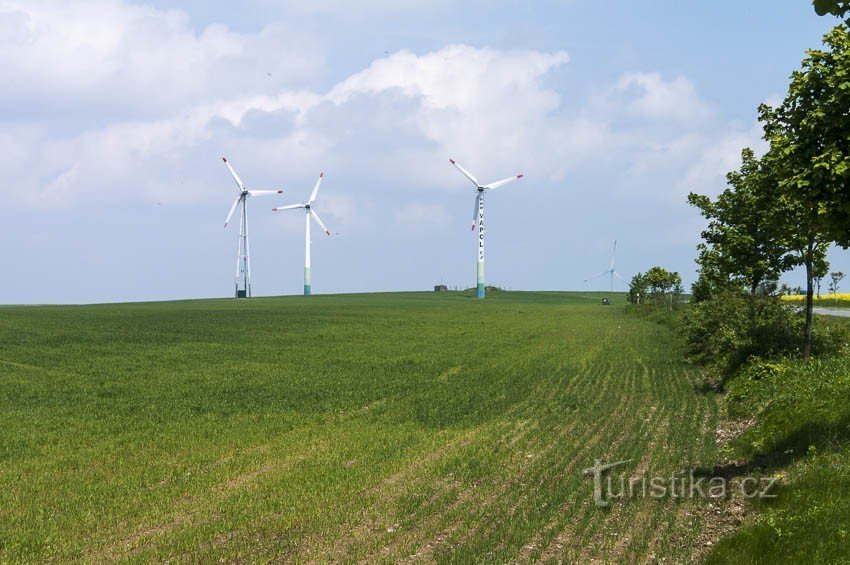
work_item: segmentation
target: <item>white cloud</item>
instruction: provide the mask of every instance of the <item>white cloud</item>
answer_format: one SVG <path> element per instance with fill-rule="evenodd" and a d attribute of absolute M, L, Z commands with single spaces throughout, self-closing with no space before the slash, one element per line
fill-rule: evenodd
<path fill-rule="evenodd" d="M 186 12 L 175 10 L 165 11 L 115 0 L 95 0 L 84 2 L 54 2 L 46 0 L 0 0 L 0 63 L 7 79 L 0 95 L 0 103 L 12 111 L 38 114 L 88 111 L 98 115 L 148 115 L 173 111 L 187 105 L 224 96 L 242 95 L 281 85 L 282 76 L 291 83 L 315 75 L 322 59 L 314 41 L 280 25 L 269 26 L 257 34 L 238 34 L 219 24 L 210 25 L 199 31 L 193 30 Z"/>
<path fill-rule="evenodd" d="M 0 31 L 26 21 L 24 35 L 8 33 L 0 44 L 0 63 L 7 63 L 19 79 L 11 97 L 38 91 L 46 107 L 96 108 L 102 101 L 119 115 L 101 127 L 95 119 L 80 132 L 57 133 L 35 117 L 0 132 L 0 164 L 16 181 L 2 190 L 34 207 L 70 206 L 83 195 L 96 194 L 100 203 L 116 200 L 181 203 L 228 196 L 229 181 L 217 158 L 226 153 L 251 185 L 311 186 L 316 173 L 326 169 L 340 184 L 325 209 L 343 223 L 356 216 L 353 201 L 342 198 L 343 191 L 359 189 L 357 211 L 372 210 L 368 199 L 412 190 L 465 188 L 465 183 L 445 162 L 455 157 L 487 181 L 522 172 L 539 187 L 568 180 L 577 172 L 665 179 L 642 193 L 650 197 L 717 182 L 733 163 L 750 134 L 708 120 L 715 114 L 686 77 L 666 78 L 656 73 L 627 73 L 579 107 L 563 107 L 561 90 L 548 78 L 570 60 L 565 51 L 498 50 L 457 44 L 421 54 L 403 50 L 376 60 L 321 92 L 297 85 L 299 73 L 307 77 L 316 58 L 281 48 L 281 27 L 271 26 L 256 35 L 238 34 L 216 24 L 194 32 L 183 12 L 164 11 L 107 0 L 78 5 L 0 0 Z M 254 78 L 272 58 L 279 58 L 297 80 L 271 88 Z M 396 221 L 446 221 L 445 210 L 423 204 L 397 210 Z"/>
<path fill-rule="evenodd" d="M 693 84 L 689 79 L 680 76 L 668 81 L 656 73 L 641 73 L 629 72 L 622 76 L 615 89 L 617 93 L 625 95 L 628 110 L 636 116 L 651 120 L 674 121 L 687 124 L 700 122 L 711 116 L 712 112 L 708 105 L 700 99 Z"/>
<path fill-rule="evenodd" d="M 748 130 L 731 129 L 703 150 L 696 161 L 691 164 L 687 170 L 683 180 L 682 187 L 687 190 L 714 195 L 720 192 L 726 185 L 725 177 L 726 173 L 738 169 L 741 164 L 741 152 L 746 146 L 752 149 L 758 154 L 764 153 L 767 145 L 762 136 L 762 129 L 759 123 Z"/>
<path fill-rule="evenodd" d="M 97 191 L 103 199 L 127 195 L 159 200 L 188 201 L 208 191 L 209 173 L 218 151 L 227 151 L 242 168 L 260 169 L 261 175 L 296 167 L 306 175 L 327 167 L 329 161 L 345 171 L 374 181 L 405 180 L 398 188 L 445 183 L 445 170 L 435 176 L 433 162 L 443 162 L 450 155 L 464 155 L 468 164 L 491 170 L 494 177 L 511 173 L 535 154 L 545 158 L 547 153 L 535 151 L 549 113 L 557 109 L 559 98 L 555 91 L 543 87 L 539 80 L 548 70 L 567 61 L 566 53 L 506 52 L 455 45 L 420 56 L 400 51 L 345 79 L 324 94 L 283 89 L 279 94 L 232 97 L 184 108 L 163 119 L 127 119 L 67 137 L 45 136 L 38 139 L 29 154 L 38 155 L 35 178 L 30 178 L 31 204 L 68 204 L 76 194 Z M 283 112 L 291 117 L 280 130 L 256 135 L 249 124 Z M 514 163 L 509 171 L 502 170 L 509 157 Z M 177 183 L 184 185 L 178 194 L 173 189 Z"/>

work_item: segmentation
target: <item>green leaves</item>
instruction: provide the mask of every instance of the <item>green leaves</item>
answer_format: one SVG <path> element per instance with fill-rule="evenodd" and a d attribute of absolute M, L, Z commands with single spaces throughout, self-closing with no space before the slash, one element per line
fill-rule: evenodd
<path fill-rule="evenodd" d="M 697 300 L 706 299 L 715 291 L 729 287 L 744 288 L 754 295 L 762 282 L 776 280 L 781 273 L 799 262 L 787 259 L 796 249 L 786 232 L 786 220 L 795 210 L 787 198 L 778 198 L 777 181 L 768 162 L 756 158 L 752 150 L 747 148 L 742 151 L 742 167 L 727 174 L 728 187 L 713 201 L 706 196 L 691 194 L 688 198 L 689 203 L 698 208 L 710 224 L 702 234 L 704 241 L 697 261 L 700 265 L 700 294 Z"/>
<path fill-rule="evenodd" d="M 824 37 L 824 49 L 810 51 L 800 67 L 792 76 L 787 96 L 780 106 L 774 110 L 760 109 L 760 119 L 765 125 L 765 131 L 770 134 L 771 151 L 780 155 L 775 161 L 780 178 L 796 178 L 797 196 L 806 207 L 824 206 L 825 213 L 817 230 L 829 239 L 845 247 L 850 246 L 850 219 L 846 205 L 850 200 L 850 166 L 850 81 L 846 80 L 850 72 L 850 35 L 846 26 L 839 24 Z M 831 13 L 843 16 L 850 10 L 850 1 L 832 1 L 815 2 L 817 13 Z"/>
<path fill-rule="evenodd" d="M 678 301 L 679 297 L 682 293 L 681 276 L 676 272 L 671 272 L 659 266 L 651 267 L 646 273 L 639 273 L 634 275 L 630 284 L 629 301 L 634 304 L 669 305 L 671 310 Z"/>
<path fill-rule="evenodd" d="M 812 4 L 816 12 L 820 17 L 828 14 L 840 17 L 844 17 L 850 9 L 850 2 L 843 0 L 813 0 Z"/>

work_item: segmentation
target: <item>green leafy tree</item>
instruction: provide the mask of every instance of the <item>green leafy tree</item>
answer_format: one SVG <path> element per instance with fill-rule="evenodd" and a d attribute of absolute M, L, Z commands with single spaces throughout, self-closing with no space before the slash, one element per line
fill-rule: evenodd
<path fill-rule="evenodd" d="M 700 294 L 706 294 L 696 299 L 708 298 L 712 291 L 740 287 L 744 288 L 754 297 L 764 282 L 778 280 L 780 274 L 794 266 L 795 262 L 783 231 L 785 215 L 784 202 L 775 198 L 775 181 L 750 148 L 742 150 L 742 165 L 740 169 L 727 174 L 727 188 L 713 200 L 706 196 L 691 193 L 688 197 L 689 203 L 699 209 L 709 223 L 701 235 L 704 241 L 697 246 L 700 252 L 697 262 L 700 266 Z"/>
<path fill-rule="evenodd" d="M 634 275 L 630 284 L 629 301 L 633 303 L 650 304 L 657 306 L 668 306 L 672 310 L 679 302 L 682 291 L 682 279 L 678 273 L 669 271 L 658 266 L 654 266 L 645 273 L 639 273 Z"/>
<path fill-rule="evenodd" d="M 850 246 L 850 118 L 850 32 L 846 25 L 839 25 L 825 36 L 823 49 L 808 51 L 800 69 L 792 74 L 788 94 L 782 104 L 775 109 L 764 106 L 763 119 L 769 140 L 777 149 L 780 160 L 785 164 L 783 178 L 785 182 L 792 185 L 808 199 L 820 203 L 819 219 L 829 238 L 845 248 Z"/>
<path fill-rule="evenodd" d="M 850 9 L 850 1 L 846 0 L 813 0 L 812 3 L 817 14 L 821 16 L 829 14 L 839 17 L 845 17 Z"/>
<path fill-rule="evenodd" d="M 794 232 L 789 245 L 798 250 L 799 262 L 806 268 L 806 319 L 804 356 L 808 357 L 811 351 L 811 339 L 813 324 L 813 287 L 815 278 L 826 274 L 825 250 L 832 241 L 846 247 L 850 244 L 850 106 L 850 35 L 846 26 L 838 26 L 824 37 L 825 49 L 809 51 L 799 71 L 793 72 L 787 96 L 777 108 L 763 105 L 759 109 L 760 119 L 771 147 L 764 159 L 767 166 L 777 179 L 777 197 L 789 211 L 784 223 Z"/>
<path fill-rule="evenodd" d="M 633 304 L 642 304 L 646 299 L 648 285 L 645 276 L 641 273 L 637 273 L 632 278 L 629 287 L 628 301 Z"/>
<path fill-rule="evenodd" d="M 839 285 L 845 276 L 844 272 L 837 271 L 829 274 L 830 278 L 829 290 L 831 294 L 836 295 L 839 289 Z"/>

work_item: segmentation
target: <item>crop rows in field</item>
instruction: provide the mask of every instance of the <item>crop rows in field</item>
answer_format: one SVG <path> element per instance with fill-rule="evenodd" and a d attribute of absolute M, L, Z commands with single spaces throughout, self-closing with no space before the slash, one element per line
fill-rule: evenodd
<path fill-rule="evenodd" d="M 13 487 L 0 496 L 0 559 L 163 560 L 227 560 L 281 558 L 299 561 L 530 561 L 651 560 L 653 556 L 690 557 L 701 526 L 689 510 L 693 502 L 641 499 L 597 509 L 592 500 L 592 482 L 581 472 L 595 460 L 631 460 L 626 472 L 666 474 L 713 460 L 714 403 L 697 391 L 667 329 L 578 295 L 513 293 L 480 303 L 462 296 L 400 295 L 313 298 L 308 310 L 303 299 L 193 302 L 155 305 L 7 310 L 0 326 L 5 430 L 2 479 Z"/>

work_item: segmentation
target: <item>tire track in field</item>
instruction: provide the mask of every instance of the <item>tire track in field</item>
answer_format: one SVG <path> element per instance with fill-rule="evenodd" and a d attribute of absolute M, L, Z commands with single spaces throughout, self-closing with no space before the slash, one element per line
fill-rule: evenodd
<path fill-rule="evenodd" d="M 581 436 L 577 438 L 571 435 L 573 430 L 579 425 L 587 423 L 582 420 L 576 419 L 567 426 L 558 430 L 557 434 L 548 445 L 547 454 L 552 451 L 562 454 L 553 461 L 540 460 L 536 468 L 536 474 L 528 478 L 534 480 L 534 486 L 529 485 L 529 490 L 543 486 L 553 474 L 562 477 L 569 473 L 571 468 L 587 450 L 594 446 L 598 439 L 605 431 L 590 425 L 586 426 Z M 470 538 L 472 533 L 487 534 L 491 532 L 502 523 L 511 518 L 512 514 L 507 514 L 500 523 L 494 520 L 502 515 L 493 516 L 490 520 L 484 522 L 483 527 L 476 528 L 476 532 L 469 532 L 463 537 L 454 543 L 454 547 L 462 547 Z M 592 414 L 596 408 L 607 400 L 612 379 L 604 379 L 605 383 L 601 393 L 596 396 L 594 403 L 588 406 L 587 414 Z M 597 382 L 593 375 L 606 377 L 610 372 L 606 365 L 595 364 L 594 371 L 588 371 L 584 380 L 591 382 Z M 569 445 L 585 446 L 577 453 L 570 449 L 566 449 L 562 438 L 569 438 Z M 514 513 L 525 494 L 520 492 L 512 507 Z M 614 426 L 614 422 L 609 422 L 610 426 Z M 561 449 L 554 450 L 555 446 Z"/>
<path fill-rule="evenodd" d="M 645 366 L 641 366 L 642 371 L 631 380 L 630 389 L 623 392 L 623 398 L 631 398 L 628 413 L 624 414 L 622 419 L 632 421 L 639 419 L 643 422 L 636 432 L 628 435 L 620 434 L 614 444 L 608 449 L 605 460 L 609 460 L 620 448 L 626 441 L 637 446 L 616 458 L 623 459 L 635 452 L 645 451 L 637 467 L 644 468 L 656 451 L 651 444 L 652 433 L 660 419 L 665 418 L 665 409 L 657 410 L 655 406 L 650 406 L 648 418 L 641 415 L 643 411 L 634 401 L 638 397 L 636 389 L 642 381 L 653 376 Z M 593 533 L 601 526 L 597 522 L 588 530 L 585 521 L 592 506 L 587 500 L 576 517 L 567 524 L 564 530 L 547 547 L 541 558 L 545 560 L 555 559 L 558 555 L 560 550 L 568 550 L 575 545 L 576 538 L 593 540 Z M 530 559 L 533 553 L 526 547 L 520 558 Z M 617 514 L 620 510 L 616 509 L 606 514 L 606 522 L 610 523 L 612 516 Z M 556 519 L 547 526 L 551 529 L 557 525 Z M 650 451 L 646 452 L 644 446 L 649 442 Z M 578 555 L 570 558 L 577 559 Z M 571 543 L 566 543 L 568 538 Z"/>
<path fill-rule="evenodd" d="M 553 475 L 570 477 L 576 464 L 588 454 L 617 424 L 618 420 L 607 418 L 603 427 L 586 426 L 584 433 L 579 438 L 570 438 L 579 447 L 578 451 L 563 450 L 564 456 L 550 464 L 537 479 L 535 488 L 541 489 L 551 481 Z M 599 396 L 599 401 L 591 406 L 590 413 L 607 398 L 608 385 Z M 610 373 L 606 370 L 602 370 L 600 375 L 604 377 Z M 609 383 L 612 379 L 606 379 Z"/>
<path fill-rule="evenodd" d="M 194 497 L 177 499 L 171 512 L 172 517 L 167 521 L 142 527 L 116 541 L 107 542 L 105 546 L 87 556 L 98 562 L 104 557 L 111 561 L 121 558 L 127 558 L 147 549 L 145 541 L 163 537 L 168 534 L 189 523 L 196 526 L 208 524 L 221 517 L 216 514 L 209 514 L 199 520 L 192 519 L 201 512 L 197 507 L 201 502 L 218 506 L 236 491 L 244 489 L 265 475 L 284 471 L 326 449 L 334 442 L 333 433 L 328 433 L 318 441 L 306 446 L 302 450 L 291 453 L 282 459 L 264 463 L 257 468 L 241 472 L 234 477 L 209 486 L 207 492 L 212 493 L 213 497 L 200 500 Z M 372 409 L 384 403 L 383 398 L 362 407 L 345 413 L 332 415 L 323 425 L 331 427 L 348 420 L 366 415 Z M 247 447 L 238 452 L 221 458 L 210 466 L 220 466 L 241 456 L 269 451 L 273 445 L 273 441 Z M 287 437 L 292 433 L 287 431 L 282 437 Z"/>
<path fill-rule="evenodd" d="M 596 530 L 589 541 L 582 550 L 580 561 L 585 562 L 601 561 L 612 562 L 621 562 L 621 558 L 629 543 L 640 536 L 644 535 L 649 526 L 647 519 L 652 514 L 654 501 L 649 500 L 631 501 L 616 500 L 611 502 L 613 508 L 598 525 Z M 627 482 L 632 477 L 643 477 L 646 473 L 658 447 L 658 442 L 654 442 L 651 446 L 649 451 L 642 456 L 631 476 L 626 478 Z M 617 539 L 613 546 L 608 546 L 603 536 L 609 532 L 617 533 Z M 624 527 L 627 521 L 633 525 L 629 528 Z"/>
<path fill-rule="evenodd" d="M 519 559 L 523 561 L 528 560 L 531 556 L 542 544 L 545 538 L 553 535 L 555 527 L 569 514 L 568 509 L 573 507 L 576 499 L 581 481 L 571 477 L 575 465 L 594 449 L 599 440 L 604 436 L 617 424 L 616 420 L 609 418 L 603 428 L 587 426 L 582 436 L 574 439 L 576 445 L 580 446 L 577 452 L 573 452 L 550 468 L 562 476 L 568 477 L 568 483 L 576 483 L 572 495 L 553 513 L 553 517 L 548 523 L 520 548 Z M 605 364 L 599 372 L 598 378 L 593 380 L 594 383 L 601 378 L 604 384 L 600 393 L 597 397 L 598 401 L 589 407 L 588 416 L 592 416 L 598 406 L 608 399 L 609 389 L 613 380 L 608 378 L 612 371 Z M 543 488 L 550 474 L 542 474 L 535 487 L 539 489 Z M 548 540 L 545 545 L 548 546 Z"/>
<path fill-rule="evenodd" d="M 399 522 L 391 509 L 399 497 L 424 484 L 430 467 L 447 457 L 456 456 L 465 449 L 471 447 L 486 431 L 486 425 L 468 429 L 449 442 L 413 460 L 410 464 L 375 484 L 360 491 L 358 495 L 352 497 L 349 502 L 362 505 L 364 498 L 372 501 L 368 506 L 363 508 L 360 519 L 355 522 L 348 521 L 340 527 L 347 533 L 336 537 L 332 544 L 322 539 L 307 539 L 299 548 L 298 555 L 318 555 L 317 560 L 321 561 L 330 557 L 333 561 L 356 552 L 358 545 L 373 543 L 377 534 L 386 535 L 387 526 Z M 450 493 L 453 488 L 459 486 L 452 480 L 437 481 L 437 487 L 429 499 L 432 503 L 438 501 L 441 497 Z M 499 427 L 506 426 L 502 422 Z"/>
<path fill-rule="evenodd" d="M 598 526 L 590 541 L 582 551 L 582 560 L 601 560 L 619 562 L 628 546 L 636 539 L 642 539 L 652 522 L 648 520 L 656 506 L 646 499 L 636 500 L 624 500 L 612 501 L 615 507 Z M 642 453 L 634 471 L 627 479 L 644 477 L 662 442 L 665 446 L 669 438 L 670 424 L 674 416 L 666 406 L 658 401 L 669 397 L 672 379 L 658 375 L 656 370 L 641 363 L 643 370 L 641 374 L 646 389 L 646 394 L 653 400 L 653 404 L 649 409 L 649 416 L 643 419 L 640 413 L 635 414 L 642 422 L 633 438 L 633 448 L 628 455 L 635 452 Z M 616 541 L 611 546 L 604 536 L 605 532 L 618 532 Z M 653 385 L 661 381 L 664 385 L 659 393 Z M 631 528 L 624 527 L 627 521 L 633 524 Z M 656 408 L 661 403 L 661 409 Z"/>
<path fill-rule="evenodd" d="M 378 518 L 377 508 L 388 506 L 393 499 L 388 497 L 388 492 L 400 495 L 405 491 L 397 491 L 396 487 L 401 484 L 411 486 L 414 482 L 414 478 L 426 471 L 429 466 L 470 446 L 484 432 L 480 427 L 470 429 L 437 448 L 412 461 L 410 465 L 401 469 L 378 483 L 362 490 L 349 501 L 362 504 L 363 498 L 378 497 L 377 501 L 369 507 L 370 512 L 361 512 L 362 518 L 356 522 L 347 521 L 339 526 L 346 534 L 342 536 L 337 536 L 332 545 L 328 545 L 328 540 L 314 537 L 308 537 L 303 539 L 297 553 L 302 558 L 313 555 L 326 556 L 338 556 L 346 554 L 354 546 L 374 538 L 376 532 L 380 532 L 390 521 Z M 438 488 L 430 499 L 435 500 L 445 493 Z M 451 490 L 451 483 L 447 481 L 443 487 L 446 492 Z M 275 516 L 269 516 L 265 519 L 271 519 Z"/>
<path fill-rule="evenodd" d="M 563 454 L 563 457 L 557 457 L 552 461 L 538 456 L 536 466 L 528 468 L 522 477 L 528 481 L 526 490 L 529 494 L 535 492 L 533 489 L 547 482 L 553 473 L 563 476 L 562 469 L 564 465 L 569 467 L 582 456 L 585 451 L 593 447 L 597 441 L 588 442 L 587 438 L 592 434 L 596 434 L 597 438 L 605 432 L 587 425 L 581 437 L 571 436 L 572 431 L 577 425 L 586 423 L 582 420 L 576 419 L 569 425 L 559 431 L 558 438 L 568 437 L 570 441 L 569 445 L 576 444 L 585 447 L 577 453 L 573 450 L 561 450 L 547 449 L 546 453 L 553 451 Z M 515 515 L 517 511 L 528 496 L 526 492 L 518 491 L 509 509 L 505 513 L 493 514 L 480 526 L 474 531 L 455 541 L 454 547 L 461 547 L 474 533 L 483 536 L 490 534 L 498 527 Z M 590 407 L 592 408 L 609 399 L 607 393 L 608 383 L 606 381 L 605 392 L 596 396 L 597 401 Z M 552 447 L 564 448 L 564 443 L 555 439 L 548 445 Z M 607 375 L 608 371 L 603 369 L 600 374 Z M 608 426 L 612 426 L 616 423 L 611 421 Z"/>
<path fill-rule="evenodd" d="M 581 539 L 584 533 L 579 528 L 589 513 L 592 507 L 590 497 L 583 487 L 578 486 L 565 504 L 561 508 L 561 512 L 555 515 L 543 530 L 540 541 L 545 543 L 534 544 L 543 549 L 538 559 L 545 561 L 554 559 L 562 553 L 564 549 L 574 545 L 577 536 Z M 605 427 L 597 432 L 592 441 L 588 442 L 582 454 L 588 454 L 597 449 L 597 445 L 603 437 L 607 437 L 612 429 L 621 428 L 624 421 L 628 415 L 623 408 L 631 403 L 632 395 L 629 389 L 634 380 L 633 371 L 629 371 L 625 380 L 626 389 L 621 390 L 617 403 L 613 408 L 612 412 L 619 415 L 615 418 L 609 418 Z M 614 444 L 609 447 L 602 455 L 606 458 L 611 457 L 627 438 L 624 434 L 620 434 Z M 568 509 L 575 506 L 581 496 L 586 498 L 575 515 L 571 519 Z M 586 482 L 588 478 L 580 477 L 574 482 L 580 484 Z M 568 467 L 570 471 L 578 460 L 578 456 Z M 560 527 L 562 529 L 555 535 L 555 529 Z M 528 557 L 533 558 L 533 550 Z"/>
<path fill-rule="evenodd" d="M 623 512 L 620 517 L 613 515 L 608 517 L 596 536 L 599 541 L 601 531 L 620 533 L 612 546 L 609 538 L 603 539 L 594 552 L 590 546 L 586 548 L 581 557 L 582 561 L 596 562 L 600 561 L 611 562 L 633 561 L 653 558 L 657 553 L 658 540 L 663 539 L 664 533 L 670 526 L 670 522 L 660 519 L 671 505 L 672 500 L 665 503 L 661 501 L 644 497 L 631 503 L 637 505 L 632 512 Z M 675 386 L 681 382 L 675 371 L 666 371 L 664 375 L 656 377 L 653 382 L 663 384 L 655 394 L 669 398 L 674 395 L 676 401 L 671 405 L 678 409 L 667 415 L 663 426 L 653 426 L 652 431 L 661 430 L 650 437 L 652 455 L 643 462 L 633 476 L 640 478 L 645 477 L 647 465 L 652 461 L 651 457 L 659 451 L 658 447 L 662 442 L 666 444 L 677 443 L 678 435 L 676 431 L 681 429 L 696 430 L 698 437 L 704 430 L 704 422 L 710 415 L 706 403 L 686 394 L 687 385 Z M 694 506 L 694 500 L 679 501 L 680 506 L 689 507 Z M 686 452 L 686 456 L 690 461 L 693 456 Z M 682 400 L 689 400 L 697 402 L 682 402 Z"/>
<path fill-rule="evenodd" d="M 480 512 L 502 498 L 505 492 L 526 474 L 536 461 L 541 460 L 539 451 L 532 459 L 520 458 L 518 470 L 513 471 L 516 477 L 490 489 L 483 489 L 478 486 L 463 492 L 451 506 L 440 513 L 435 513 L 423 523 L 421 521 L 412 531 L 416 532 L 417 536 L 409 536 L 403 541 L 409 544 L 417 537 L 422 538 L 424 533 L 428 541 L 422 541 L 413 554 L 408 554 L 406 560 L 427 560 L 434 552 L 452 539 L 452 535 L 460 529 L 462 522 L 455 521 L 435 530 L 433 526 L 445 521 L 460 505 L 473 506 Z M 539 446 L 540 440 L 535 434 L 528 438 L 528 429 L 524 429 L 507 442 L 514 448 L 514 452 L 527 452 Z M 567 390 L 577 387 L 585 375 L 569 378 L 573 375 L 565 374 L 553 384 L 550 380 L 548 388 L 551 396 L 561 383 L 568 381 Z M 398 542 L 382 548 L 368 557 L 373 558 L 380 553 L 382 558 L 404 546 Z M 527 414 L 535 412 L 529 409 L 529 401 L 515 406 L 510 417 L 516 417 L 520 414 Z M 507 435 L 503 434 L 496 442 L 496 446 L 507 441 Z M 549 442 L 546 451 L 559 446 L 556 442 Z M 461 519 L 471 513 L 468 508 L 461 515 Z M 578 425 L 574 420 L 569 428 Z M 511 453 L 507 452 L 506 455 L 509 460 Z M 396 559 L 402 559 L 396 552 Z M 476 498 L 476 493 L 482 493 Z M 529 440 L 520 443 L 524 439 Z"/>
<path fill-rule="evenodd" d="M 590 562 L 620 560 L 626 549 L 633 541 L 642 539 L 649 534 L 648 530 L 652 523 L 650 519 L 656 509 L 653 500 L 618 500 L 612 501 L 613 508 L 605 515 L 604 520 L 594 521 L 590 529 L 584 533 L 591 537 L 579 555 L 570 554 L 569 558 Z M 672 438 L 670 432 L 670 423 L 674 417 L 680 418 L 681 408 L 674 413 L 668 408 L 669 404 L 662 404 L 662 409 L 653 412 L 643 423 L 634 435 L 634 448 L 629 452 L 644 451 L 636 470 L 630 477 L 644 477 L 649 465 L 660 444 L 668 445 Z M 641 362 L 643 383 L 647 393 L 656 401 L 668 398 L 675 394 L 672 389 L 681 390 L 681 386 L 677 386 L 677 375 L 665 371 L 661 374 Z M 663 426 L 659 425 L 661 421 L 668 423 Z"/>

